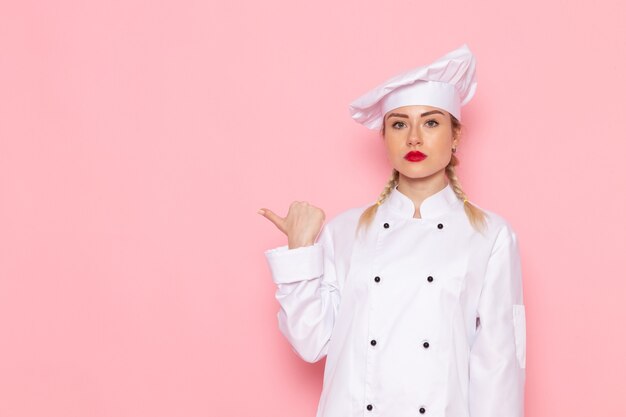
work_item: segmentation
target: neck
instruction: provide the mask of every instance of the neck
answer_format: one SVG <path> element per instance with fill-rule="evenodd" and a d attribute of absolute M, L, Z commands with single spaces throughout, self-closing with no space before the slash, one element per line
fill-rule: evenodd
<path fill-rule="evenodd" d="M 412 200 L 415 206 L 414 218 L 421 218 L 419 209 L 423 201 L 428 197 L 442 190 L 449 182 L 445 174 L 445 170 L 442 170 L 428 177 L 422 178 L 412 178 L 404 176 L 402 173 L 399 173 L 398 184 L 397 189 Z"/>

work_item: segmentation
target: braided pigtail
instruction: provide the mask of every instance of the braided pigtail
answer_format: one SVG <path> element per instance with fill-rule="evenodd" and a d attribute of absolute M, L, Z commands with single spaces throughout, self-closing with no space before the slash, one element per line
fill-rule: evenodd
<path fill-rule="evenodd" d="M 475 230 L 481 232 L 484 228 L 486 220 L 486 214 L 481 209 L 470 203 L 461 187 L 460 182 L 455 171 L 455 167 L 460 162 L 453 152 L 450 162 L 446 167 L 446 174 L 449 180 L 450 184 L 456 195 L 464 204 L 464 209 L 467 216 Z"/>
<path fill-rule="evenodd" d="M 394 168 L 390 177 L 385 187 L 381 193 L 378 199 L 375 203 L 364 210 L 360 217 L 357 229 L 357 234 L 362 226 L 369 226 L 373 220 L 377 211 L 378 207 L 384 202 L 391 192 L 396 185 L 398 184 L 399 172 Z"/>

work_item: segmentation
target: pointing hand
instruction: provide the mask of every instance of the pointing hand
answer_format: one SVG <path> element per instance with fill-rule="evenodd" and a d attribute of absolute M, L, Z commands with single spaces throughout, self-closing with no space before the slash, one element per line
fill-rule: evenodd
<path fill-rule="evenodd" d="M 284 219 L 265 207 L 257 212 L 262 215 L 275 224 L 277 228 L 287 235 L 288 239 L 288 248 L 291 249 L 303 246 L 313 245 L 317 236 L 321 230 L 325 217 L 323 210 L 306 202 L 294 201 L 290 206 L 286 217 Z"/>

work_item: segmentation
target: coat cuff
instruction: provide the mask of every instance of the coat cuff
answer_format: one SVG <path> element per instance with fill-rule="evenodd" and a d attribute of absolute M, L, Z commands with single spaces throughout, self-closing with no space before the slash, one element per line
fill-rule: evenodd
<path fill-rule="evenodd" d="M 296 282 L 321 277 L 323 274 L 323 249 L 321 243 L 314 243 L 316 244 L 290 249 L 286 245 L 265 251 L 265 255 L 272 273 L 272 279 L 276 284 Z"/>

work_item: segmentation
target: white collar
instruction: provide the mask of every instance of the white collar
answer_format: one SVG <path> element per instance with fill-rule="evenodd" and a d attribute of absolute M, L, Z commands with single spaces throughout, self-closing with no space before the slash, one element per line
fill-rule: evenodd
<path fill-rule="evenodd" d="M 460 206 L 462 202 L 456 195 L 449 182 L 443 189 L 429 196 L 423 200 L 420 206 L 420 212 L 421 218 L 434 218 L 439 217 Z M 415 211 L 415 205 L 409 197 L 398 190 L 396 185 L 392 190 L 382 206 L 388 206 L 389 210 L 395 214 L 403 218 L 413 218 Z"/>

